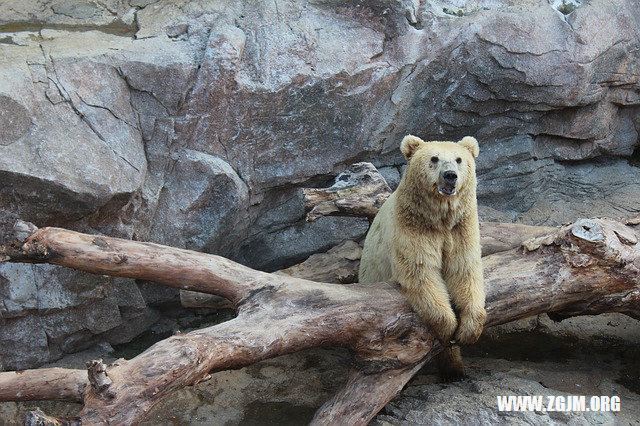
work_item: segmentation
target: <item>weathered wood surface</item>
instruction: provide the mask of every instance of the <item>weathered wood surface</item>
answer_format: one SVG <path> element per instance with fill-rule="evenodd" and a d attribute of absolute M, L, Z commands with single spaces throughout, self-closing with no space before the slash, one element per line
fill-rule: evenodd
<path fill-rule="evenodd" d="M 61 368 L 44 368 L 0 373 L 0 401 L 58 400 L 82 401 L 87 382 L 87 371 L 81 370 L 73 370 Z"/>
<path fill-rule="evenodd" d="M 220 325 L 165 339 L 130 361 L 119 360 L 105 369 L 111 383 L 106 386 L 87 386 L 80 418 L 84 424 L 117 423 L 134 424 L 144 418 L 154 405 L 175 390 L 204 380 L 211 371 L 242 367 L 275 356 L 317 346 L 336 346 L 349 348 L 355 356 L 354 369 L 344 389 L 319 410 L 314 420 L 316 424 L 354 423 L 365 424 L 396 394 L 422 364 L 442 349 L 411 309 L 394 284 L 352 285 L 323 284 L 282 274 L 269 274 L 253 270 L 221 257 L 151 244 L 83 234 L 58 228 L 44 228 L 36 231 L 23 243 L 0 249 L 0 259 L 19 262 L 45 262 L 90 272 L 154 281 L 164 285 L 216 294 L 227 298 L 237 309 L 238 317 Z M 589 219 L 565 226 L 548 235 L 526 242 L 525 247 L 502 251 L 483 258 L 487 291 L 487 327 L 544 312 L 562 316 L 610 312 L 621 312 L 640 319 L 640 252 L 637 242 L 639 226 L 606 219 Z M 0 373 L 4 400 L 16 400 L 13 395 L 26 384 L 16 372 Z M 50 386 L 50 397 L 64 397 L 55 379 L 41 384 Z M 59 370 L 60 375 L 80 375 L 79 370 Z"/>
<path fill-rule="evenodd" d="M 362 249 L 358 243 L 354 241 L 345 241 L 326 252 L 312 255 L 308 259 L 301 263 L 285 269 L 280 270 L 274 273 L 320 282 L 347 284 L 357 282 L 358 272 Z"/>
<path fill-rule="evenodd" d="M 354 164 L 346 171 L 337 176 L 335 182 L 331 187 L 322 189 L 308 188 L 304 189 L 305 207 L 307 211 L 307 221 L 312 222 L 323 216 L 351 216 L 366 217 L 373 220 L 378 210 L 391 193 L 391 189 L 383 177 L 371 163 L 362 162 Z"/>
<path fill-rule="evenodd" d="M 550 234 L 555 232 L 557 228 L 542 226 L 533 226 L 514 223 L 484 222 L 480 222 L 480 232 L 481 238 L 482 256 L 487 256 L 491 254 L 497 253 L 520 247 L 526 241 L 530 239 Z"/>

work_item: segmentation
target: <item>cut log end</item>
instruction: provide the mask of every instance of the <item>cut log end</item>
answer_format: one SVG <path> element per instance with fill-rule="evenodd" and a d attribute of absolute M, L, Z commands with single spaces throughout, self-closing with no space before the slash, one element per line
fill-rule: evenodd
<path fill-rule="evenodd" d="M 312 222 L 324 216 L 348 216 L 365 217 L 372 220 L 381 206 L 392 192 L 384 178 L 371 163 L 362 162 L 354 164 L 346 171 L 337 176 L 334 184 L 327 188 L 307 188 L 303 190 L 307 215 L 307 221 Z"/>

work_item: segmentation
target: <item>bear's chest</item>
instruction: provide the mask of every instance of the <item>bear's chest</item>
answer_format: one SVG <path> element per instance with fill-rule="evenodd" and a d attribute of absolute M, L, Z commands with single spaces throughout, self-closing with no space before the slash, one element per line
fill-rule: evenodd
<path fill-rule="evenodd" d="M 420 211 L 419 217 L 415 220 L 418 222 L 427 230 L 431 230 L 447 232 L 452 230 L 462 219 L 464 214 L 458 199 L 454 200 L 448 200 L 444 202 L 434 203 L 425 203 Z"/>
<path fill-rule="evenodd" d="M 410 192 L 398 194 L 398 198 L 396 206 L 396 215 L 399 225 L 406 228 L 410 228 L 419 233 L 436 231 L 449 232 L 458 224 L 462 221 L 466 213 L 466 207 L 468 204 L 459 196 L 449 198 L 439 197 L 425 197 L 422 193 Z"/>
<path fill-rule="evenodd" d="M 433 216 L 434 226 L 439 228 L 443 230 L 449 231 L 453 229 L 457 224 L 459 224 L 463 216 L 463 212 L 456 199 L 456 202 L 445 203 L 441 206 L 441 210 Z"/>

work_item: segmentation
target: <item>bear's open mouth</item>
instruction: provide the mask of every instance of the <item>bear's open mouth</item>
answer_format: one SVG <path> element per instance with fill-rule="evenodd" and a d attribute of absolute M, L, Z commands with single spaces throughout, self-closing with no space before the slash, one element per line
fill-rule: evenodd
<path fill-rule="evenodd" d="M 440 194 L 450 196 L 455 194 L 456 192 L 455 186 L 449 186 L 445 185 L 445 186 L 439 189 Z"/>

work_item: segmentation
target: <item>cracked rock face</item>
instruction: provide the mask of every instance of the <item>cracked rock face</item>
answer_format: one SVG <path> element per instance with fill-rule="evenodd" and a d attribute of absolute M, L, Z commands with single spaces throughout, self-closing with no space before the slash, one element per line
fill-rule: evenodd
<path fill-rule="evenodd" d="M 636 214 L 640 209 L 638 130 L 640 123 L 640 3 L 630 0 L 556 2 L 545 0 L 451 0 L 430 2 L 378 0 L 362 3 L 347 0 L 285 1 L 266 2 L 111 0 L 98 2 L 15 0 L 0 3 L 0 235 L 6 235 L 17 217 L 35 223 L 161 243 L 220 254 L 261 269 L 277 270 L 343 241 L 364 236 L 367 220 L 340 217 L 305 224 L 299 188 L 324 184 L 354 161 L 373 161 L 395 186 L 404 163 L 397 146 L 408 132 L 426 139 L 456 139 L 469 134 L 479 138 L 478 191 L 482 219 L 554 225 L 583 216 Z M 117 341 L 139 331 L 125 315 L 155 318 L 154 306 L 175 298 L 175 293 L 129 282 L 121 289 L 112 282 L 76 272 L 65 285 L 93 284 L 101 299 L 81 292 L 71 305 L 62 288 L 51 289 L 60 296 L 46 299 L 29 268 L 19 273 L 7 265 L 1 265 L 4 309 L 0 309 L 2 331 L 22 322 L 39 336 L 39 350 L 27 356 L 9 347 L 7 333 L 0 334 L 0 355 L 7 368 L 27 368 L 95 340 Z M 90 309 L 105 326 L 73 328 L 54 336 L 41 324 L 54 313 L 82 326 Z M 120 293 L 142 302 L 126 307 Z M 50 272 L 63 284 L 61 271 Z"/>

